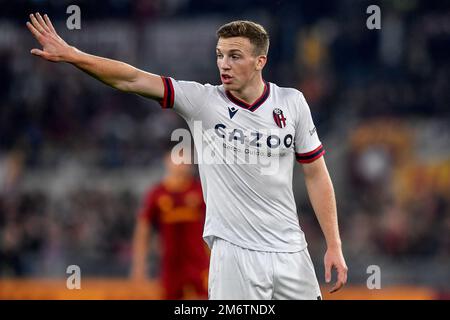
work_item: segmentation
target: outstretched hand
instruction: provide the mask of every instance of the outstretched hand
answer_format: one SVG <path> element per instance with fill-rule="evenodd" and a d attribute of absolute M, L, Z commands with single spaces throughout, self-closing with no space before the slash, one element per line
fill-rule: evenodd
<path fill-rule="evenodd" d="M 49 61 L 56 62 L 65 61 L 74 47 L 69 46 L 56 32 L 50 20 L 46 14 L 42 17 L 39 13 L 34 14 L 30 14 L 31 23 L 27 21 L 27 27 L 42 47 L 42 50 L 34 48 L 30 51 L 34 55 L 39 56 Z"/>
<path fill-rule="evenodd" d="M 334 267 L 337 272 L 337 280 L 336 282 L 330 291 L 330 293 L 334 293 L 343 287 L 347 281 L 347 273 L 348 269 L 345 262 L 342 252 L 341 248 L 329 248 L 326 253 L 324 258 L 325 270 L 325 279 L 328 284 L 331 280 L 331 272 Z"/>

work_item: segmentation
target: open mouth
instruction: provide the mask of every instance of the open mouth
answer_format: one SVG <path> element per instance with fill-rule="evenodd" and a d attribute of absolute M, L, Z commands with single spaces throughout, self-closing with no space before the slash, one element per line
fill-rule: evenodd
<path fill-rule="evenodd" d="M 232 77 L 231 76 L 226 74 L 222 74 L 221 77 L 222 82 L 225 83 L 230 83 L 232 79 Z"/>

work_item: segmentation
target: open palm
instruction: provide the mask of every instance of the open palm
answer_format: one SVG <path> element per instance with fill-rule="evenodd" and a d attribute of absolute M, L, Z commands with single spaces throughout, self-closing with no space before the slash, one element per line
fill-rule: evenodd
<path fill-rule="evenodd" d="M 42 16 L 38 13 L 34 14 L 30 14 L 30 18 L 31 22 L 27 22 L 27 26 L 33 35 L 40 44 L 43 50 L 34 48 L 30 51 L 34 55 L 39 56 L 47 60 L 54 62 L 64 61 L 66 56 L 73 48 L 66 43 L 56 32 L 50 20 L 47 15 Z"/>

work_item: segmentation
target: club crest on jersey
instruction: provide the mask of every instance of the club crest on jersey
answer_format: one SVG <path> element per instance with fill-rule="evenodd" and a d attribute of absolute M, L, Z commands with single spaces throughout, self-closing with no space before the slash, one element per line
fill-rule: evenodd
<path fill-rule="evenodd" d="M 273 111 L 273 116 L 274 120 L 278 127 L 283 128 L 286 126 L 286 119 L 284 115 L 282 110 L 278 108 L 275 108 Z"/>

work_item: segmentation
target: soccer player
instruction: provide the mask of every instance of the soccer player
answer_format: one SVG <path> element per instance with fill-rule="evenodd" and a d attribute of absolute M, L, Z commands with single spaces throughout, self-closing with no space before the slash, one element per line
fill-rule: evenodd
<path fill-rule="evenodd" d="M 208 289 L 210 299 L 321 299 L 321 292 L 307 248 L 305 237 L 300 227 L 292 187 L 294 158 L 302 164 L 308 195 L 326 240 L 327 248 L 324 258 L 326 282 L 330 282 L 332 268 L 337 270 L 337 280 L 330 292 L 338 291 L 347 281 L 347 272 L 339 232 L 335 197 L 333 187 L 323 156 L 325 152 L 312 119 L 309 107 L 302 93 L 295 89 L 279 87 L 262 79 L 262 71 L 267 61 L 269 36 L 261 25 L 248 21 L 236 21 L 223 25 L 217 32 L 218 40 L 216 48 L 217 64 L 222 84 L 218 86 L 187 81 L 179 81 L 139 70 L 125 63 L 87 54 L 69 45 L 57 35 L 48 16 L 31 15 L 27 25 L 43 49 L 31 49 L 32 54 L 54 62 L 67 62 L 114 88 L 158 100 L 164 109 L 173 109 L 186 120 L 193 134 L 198 156 L 202 158 L 202 145 L 208 145 L 221 162 L 199 161 L 199 169 L 206 207 L 206 217 L 203 237 L 211 249 Z M 268 159 L 275 165 L 275 172 L 262 172 Z M 258 161 L 246 160 L 249 155 L 256 155 Z M 230 151 L 238 161 L 229 161 Z"/>
<path fill-rule="evenodd" d="M 202 234 L 205 216 L 205 206 L 200 181 L 193 175 L 191 164 L 176 164 L 172 161 L 170 150 L 166 155 L 164 161 L 166 172 L 162 181 L 148 191 L 137 218 L 133 242 L 133 249 L 132 278 L 138 281 L 147 280 L 147 256 L 149 252 L 149 243 L 153 225 L 158 230 L 162 249 L 161 262 L 161 280 L 164 293 L 162 298 L 171 300 L 178 299 L 207 299 L 207 279 L 209 263 L 209 251 L 202 239 Z"/>

